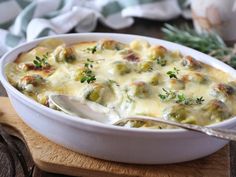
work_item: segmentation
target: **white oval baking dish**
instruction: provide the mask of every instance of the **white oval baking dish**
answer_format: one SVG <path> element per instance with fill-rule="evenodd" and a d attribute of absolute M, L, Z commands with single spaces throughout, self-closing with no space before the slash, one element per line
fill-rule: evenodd
<path fill-rule="evenodd" d="M 84 41 L 95 41 L 101 39 L 108 38 L 127 43 L 135 39 L 141 39 L 146 40 L 152 44 L 159 44 L 164 46 L 170 50 L 174 50 L 178 49 L 183 55 L 190 55 L 199 60 L 229 73 L 236 78 L 236 71 L 232 68 L 214 58 L 189 48 L 173 43 L 153 38 L 134 35 L 103 33 L 85 33 L 81 34 L 69 34 L 43 38 L 32 41 L 19 46 L 9 52 L 2 57 L 0 63 L 0 79 L 7 92 L 11 102 L 16 111 L 26 124 L 39 133 L 54 142 L 68 148 L 86 155 L 102 159 L 120 162 L 142 164 L 166 164 L 187 161 L 203 157 L 215 152 L 229 142 L 204 135 L 180 129 L 170 130 L 154 130 L 117 127 L 75 117 L 66 114 L 46 107 L 27 97 L 11 86 L 6 77 L 4 70 L 6 64 L 15 60 L 20 53 L 33 48 L 40 42 L 46 39 L 53 38 L 61 39 L 68 44 Z M 231 129 L 236 128 L 236 116 L 223 122 L 210 126 L 213 127 L 227 128 Z"/>

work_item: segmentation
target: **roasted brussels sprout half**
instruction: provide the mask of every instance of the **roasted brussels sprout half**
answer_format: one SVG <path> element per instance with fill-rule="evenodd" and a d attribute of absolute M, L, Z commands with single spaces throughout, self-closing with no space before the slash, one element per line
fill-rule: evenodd
<path fill-rule="evenodd" d="M 212 95 L 217 98 L 223 101 L 225 101 L 229 99 L 233 98 L 233 96 L 235 96 L 236 91 L 234 87 L 228 84 L 220 83 L 215 85 L 214 85 L 212 89 L 211 95 Z"/>
<path fill-rule="evenodd" d="M 144 62 L 140 62 L 138 66 L 138 72 L 149 72 L 153 70 L 153 68 L 154 62 L 152 61 L 142 61 Z"/>
<path fill-rule="evenodd" d="M 235 91 L 234 87 L 233 87 L 227 84 L 221 83 L 216 85 L 215 84 L 214 88 L 213 88 L 216 93 L 217 94 L 221 94 L 228 97 L 229 96 L 233 95 L 235 92 Z"/>
<path fill-rule="evenodd" d="M 54 50 L 53 54 L 56 62 L 62 62 L 71 63 L 75 61 L 76 60 L 76 56 L 72 48 L 69 47 L 59 46 Z"/>
<path fill-rule="evenodd" d="M 130 73 L 131 71 L 131 69 L 128 63 L 119 61 L 115 61 L 117 62 L 112 63 L 112 68 L 111 70 L 113 74 L 117 74 L 116 73 L 120 75 L 124 75 Z"/>
<path fill-rule="evenodd" d="M 133 50 L 138 50 L 139 51 L 145 48 L 149 48 L 150 46 L 150 45 L 147 41 L 139 40 L 135 40 L 130 43 L 130 48 L 135 49 Z"/>
<path fill-rule="evenodd" d="M 169 82 L 169 88 L 172 90 L 181 90 L 185 88 L 185 84 L 182 80 L 176 79 L 171 79 Z"/>
<path fill-rule="evenodd" d="M 167 52 L 168 52 L 166 48 L 162 46 L 154 46 L 149 49 L 150 51 L 150 56 L 152 56 L 154 58 L 160 57 L 163 58 Z"/>
<path fill-rule="evenodd" d="M 164 119 L 169 120 L 180 122 L 182 122 L 186 120 L 189 116 L 190 111 L 189 111 L 185 105 L 177 104 L 172 106 L 171 106 L 164 109 L 163 111 L 163 115 Z"/>
<path fill-rule="evenodd" d="M 112 86 L 107 83 L 93 83 L 91 88 L 86 96 L 86 100 L 87 99 L 91 101 L 96 102 L 103 105 L 109 104 L 110 101 L 117 98 L 115 98 L 115 94 Z"/>
<path fill-rule="evenodd" d="M 133 62 L 137 62 L 140 61 L 140 58 L 137 53 L 136 54 L 133 50 L 127 49 L 123 49 L 125 50 L 122 50 L 119 52 L 123 59 L 127 61 Z"/>
<path fill-rule="evenodd" d="M 103 100 L 103 98 L 106 88 L 107 87 L 101 84 L 94 84 L 93 88 L 89 93 L 87 96 L 87 99 L 94 102 L 101 103 Z"/>
<path fill-rule="evenodd" d="M 162 77 L 160 73 L 154 73 L 154 75 L 153 73 L 151 77 L 150 75 L 150 78 L 149 83 L 154 86 L 158 85 L 161 81 L 162 78 L 160 77 Z"/>
<path fill-rule="evenodd" d="M 184 75 L 181 79 L 182 81 L 186 83 L 188 82 L 192 82 L 200 84 L 203 84 L 207 82 L 208 80 L 208 78 L 204 75 L 200 73 L 197 72 L 195 73 Z"/>
<path fill-rule="evenodd" d="M 22 77 L 18 83 L 17 88 L 21 90 L 23 90 L 27 92 L 33 92 L 35 91 L 35 87 L 36 87 L 44 83 L 45 81 L 42 76 L 38 75 L 34 74 L 36 75 L 32 75 L 24 76 L 23 79 Z"/>
<path fill-rule="evenodd" d="M 169 128 L 173 128 L 173 126 L 165 125 L 167 124 L 158 123 L 151 121 L 137 121 L 131 120 L 133 121 L 128 121 L 119 125 L 120 126 L 135 128 L 145 128 L 160 129 Z"/>
<path fill-rule="evenodd" d="M 202 64 L 198 61 L 192 57 L 190 56 L 185 56 L 181 62 L 182 66 L 183 66 L 190 69 L 198 69 L 202 67 Z"/>
<path fill-rule="evenodd" d="M 140 82 L 142 81 L 138 82 L 135 82 L 130 85 L 128 89 L 128 94 L 133 97 L 143 98 L 147 98 L 150 94 L 150 85 L 144 82 Z"/>
<path fill-rule="evenodd" d="M 210 123 L 213 123 L 222 121 L 229 118 L 231 116 L 231 112 L 230 111 L 225 103 L 219 100 L 215 99 L 208 102 L 208 103 L 201 108 L 202 112 L 204 118 L 210 121 Z"/>
<path fill-rule="evenodd" d="M 112 40 L 100 40 L 99 42 L 98 40 L 97 47 L 96 45 L 97 50 L 101 50 L 105 49 L 112 50 L 121 50 L 125 48 L 126 46 L 125 44 Z"/>

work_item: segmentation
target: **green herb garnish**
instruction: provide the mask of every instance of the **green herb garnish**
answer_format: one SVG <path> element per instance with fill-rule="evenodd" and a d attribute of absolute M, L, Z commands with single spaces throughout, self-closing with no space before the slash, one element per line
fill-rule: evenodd
<path fill-rule="evenodd" d="M 204 101 L 203 97 L 198 97 L 200 98 L 196 98 L 196 104 L 202 104 L 205 100 Z"/>
<path fill-rule="evenodd" d="M 178 93 L 176 102 L 179 103 L 186 101 L 186 98 L 184 94 L 179 94 Z"/>
<path fill-rule="evenodd" d="M 38 56 L 37 55 L 33 61 L 33 65 L 34 64 L 36 68 L 42 68 L 50 66 L 49 65 L 48 61 L 47 63 L 48 56 L 48 52 L 47 54 L 42 56 L 41 58 Z"/>
<path fill-rule="evenodd" d="M 183 93 L 177 93 L 173 91 L 164 89 L 163 87 L 162 89 L 164 93 L 163 94 L 159 94 L 159 98 L 163 101 L 169 101 L 171 100 L 175 102 L 180 104 L 191 105 L 198 105 L 202 104 L 204 100 L 203 97 L 200 97 L 195 99 L 191 98 L 187 98 Z"/>
<path fill-rule="evenodd" d="M 96 53 L 97 49 L 97 46 L 92 47 L 85 49 L 89 52 L 93 54 Z"/>
<path fill-rule="evenodd" d="M 179 70 L 178 69 L 174 67 L 174 69 L 170 71 L 169 70 L 166 74 L 171 78 L 179 79 L 177 77 L 177 75 L 179 72 Z"/>
<path fill-rule="evenodd" d="M 92 70 L 93 66 L 92 62 L 93 64 L 93 61 L 89 59 L 86 60 L 88 61 L 84 63 L 84 67 L 85 69 L 82 73 L 82 77 L 80 81 L 82 83 L 87 82 L 88 84 L 94 82 L 96 79 L 94 72 Z"/>
<path fill-rule="evenodd" d="M 163 58 L 159 57 L 157 59 L 157 64 L 158 64 L 163 67 L 164 66 L 166 66 L 167 62 L 168 61 Z"/>
<path fill-rule="evenodd" d="M 159 94 L 159 97 L 163 100 L 168 100 L 176 98 L 176 93 L 170 90 L 171 91 L 169 91 L 164 88 L 161 89 L 164 91 L 164 94 Z"/>

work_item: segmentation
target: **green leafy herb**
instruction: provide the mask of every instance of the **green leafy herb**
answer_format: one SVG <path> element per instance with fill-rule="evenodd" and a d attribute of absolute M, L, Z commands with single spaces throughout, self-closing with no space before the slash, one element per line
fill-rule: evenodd
<path fill-rule="evenodd" d="M 219 59 L 235 68 L 236 68 L 236 46 L 233 48 L 227 47 L 226 45 L 219 35 L 215 33 L 211 33 L 207 34 L 207 33 L 203 34 L 199 34 L 192 28 L 191 28 L 186 24 L 182 26 L 178 27 L 167 24 L 166 23 L 162 30 L 165 34 L 165 38 L 170 41 L 182 44 L 189 47 L 193 48 L 202 52 L 210 55 Z"/>
<path fill-rule="evenodd" d="M 41 58 L 38 56 L 37 55 L 33 61 L 34 64 L 36 68 L 42 68 L 50 66 L 49 65 L 48 61 L 47 63 L 48 56 L 48 52 L 47 54 L 42 56 Z"/>
<path fill-rule="evenodd" d="M 165 58 L 158 57 L 157 60 L 157 64 L 158 64 L 163 67 L 164 66 L 166 66 L 167 60 L 163 59 Z"/>
<path fill-rule="evenodd" d="M 177 97 L 177 101 L 175 102 L 180 103 L 186 101 L 186 98 L 184 94 L 178 94 Z"/>
<path fill-rule="evenodd" d="M 96 53 L 97 49 L 97 46 L 92 47 L 85 49 L 89 52 L 93 54 Z"/>
<path fill-rule="evenodd" d="M 174 67 L 174 69 L 170 71 L 169 70 L 166 74 L 171 78 L 179 79 L 177 77 L 177 75 L 179 72 L 179 70 L 178 69 Z"/>
<path fill-rule="evenodd" d="M 168 100 L 176 98 L 176 93 L 170 90 L 169 91 L 164 88 L 161 89 L 165 92 L 163 94 L 159 94 L 160 99 L 164 100 Z"/>
<path fill-rule="evenodd" d="M 204 101 L 203 97 L 198 97 L 200 98 L 196 98 L 196 104 L 202 104 L 205 100 Z"/>
<path fill-rule="evenodd" d="M 82 73 L 83 76 L 82 77 L 80 81 L 82 83 L 87 82 L 88 84 L 94 82 L 96 79 L 94 72 L 92 71 L 93 65 L 93 63 L 92 65 L 93 61 L 89 59 L 86 60 L 88 61 L 84 63 L 84 67 L 85 69 Z"/>
<path fill-rule="evenodd" d="M 173 91 L 164 89 L 163 87 L 162 89 L 164 93 L 163 94 L 159 94 L 159 98 L 163 101 L 169 101 L 171 100 L 175 102 L 180 104 L 191 105 L 199 105 L 203 103 L 204 101 L 203 97 L 200 97 L 195 99 L 191 98 L 187 98 L 183 93 L 177 93 Z"/>

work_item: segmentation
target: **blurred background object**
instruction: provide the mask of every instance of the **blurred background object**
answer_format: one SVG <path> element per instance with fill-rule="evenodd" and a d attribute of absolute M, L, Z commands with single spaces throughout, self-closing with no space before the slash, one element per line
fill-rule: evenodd
<path fill-rule="evenodd" d="M 32 40 L 36 38 L 51 35 L 67 33 L 73 29 L 76 32 L 89 32 L 94 30 L 98 20 L 106 26 L 113 29 L 119 29 L 129 27 L 134 23 L 133 17 L 136 17 L 164 21 L 176 18 L 181 15 L 188 16 L 188 14 L 184 10 L 187 5 L 188 0 L 110 0 L 55 0 L 51 1 L 47 0 L 1 0 L 0 5 L 0 56 L 5 52 L 13 47 L 18 45 L 23 42 Z"/>
<path fill-rule="evenodd" d="M 194 26 L 197 32 L 200 33 L 217 32 L 223 39 L 227 41 L 231 41 L 235 42 L 236 40 L 236 31 L 235 33 L 236 25 L 236 1 L 234 0 L 223 0 L 225 1 L 219 0 L 191 0 L 191 5 L 193 17 Z"/>

